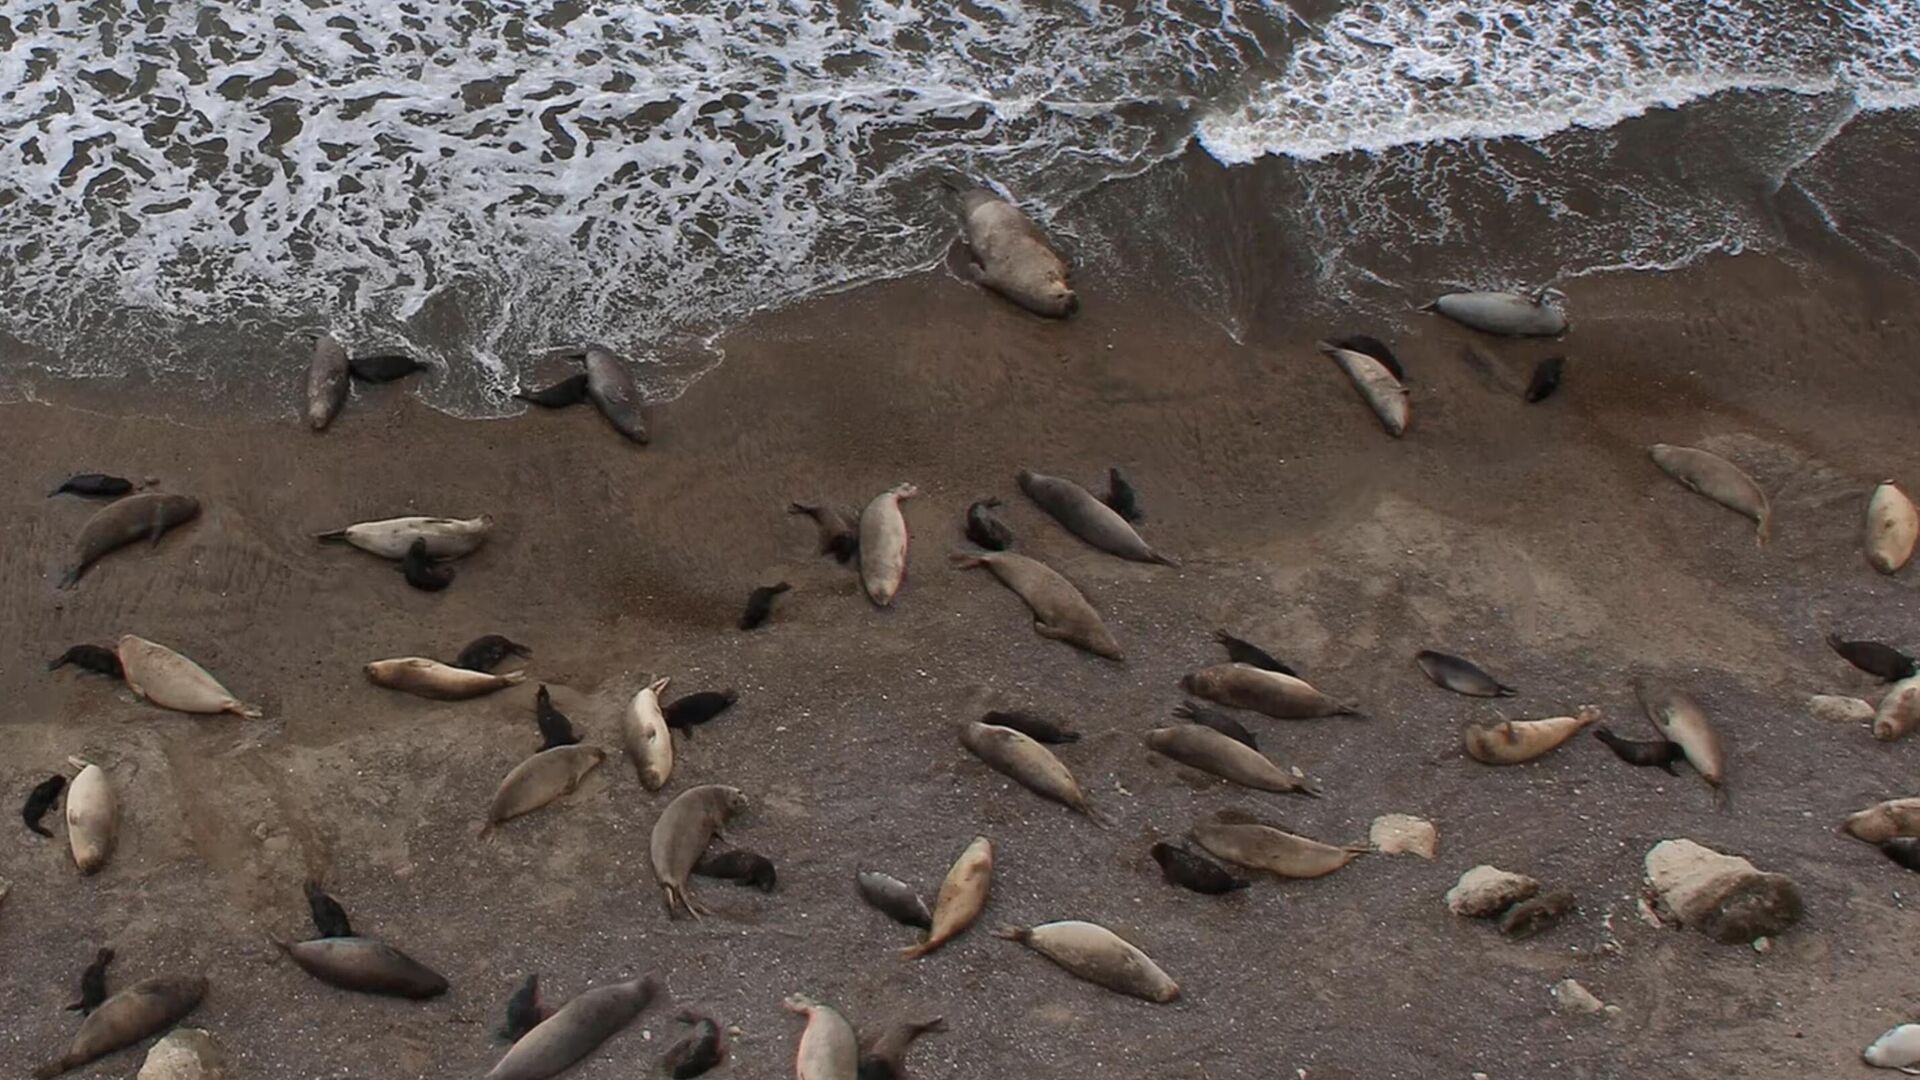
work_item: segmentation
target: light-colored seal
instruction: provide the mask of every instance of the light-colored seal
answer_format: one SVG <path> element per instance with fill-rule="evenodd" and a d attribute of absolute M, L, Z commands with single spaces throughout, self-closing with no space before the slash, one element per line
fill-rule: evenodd
<path fill-rule="evenodd" d="M 182 712 L 198 714 L 232 713 L 247 718 L 258 718 L 262 715 L 259 709 L 243 704 L 194 661 L 162 645 L 134 635 L 124 635 L 117 643 L 116 654 L 121 664 L 126 683 L 135 694 L 160 707 Z"/>
<path fill-rule="evenodd" d="M 561 797 L 574 791 L 585 777 L 605 761 L 606 752 L 598 747 L 576 744 L 545 749 L 530 756 L 510 771 L 497 788 L 488 810 L 488 828 L 536 810 Z"/>
<path fill-rule="evenodd" d="M 1874 718 L 1872 730 L 1875 738 L 1882 741 L 1892 741 L 1904 737 L 1920 725 L 1920 674 L 1898 681 L 1888 688 L 1879 705 Z"/>
<path fill-rule="evenodd" d="M 783 1004 L 787 1010 L 806 1017 L 807 1023 L 801 1034 L 795 1057 L 795 1080 L 855 1080 L 859 1062 L 858 1041 L 852 1026 L 836 1009 L 796 993 L 786 998 Z"/>
<path fill-rule="evenodd" d="M 1843 832 L 1868 843 L 1879 844 L 1896 837 L 1920 837 L 1920 797 L 1908 797 L 1885 801 L 1850 815 L 1843 822 Z"/>
<path fill-rule="evenodd" d="M 663 677 L 643 688 L 636 694 L 622 718 L 621 730 L 624 747 L 642 785 L 649 791 L 658 791 L 668 783 L 674 764 L 674 752 L 669 730 L 660 703 L 659 695 L 668 685 L 671 679 Z"/>
<path fill-rule="evenodd" d="M 1531 297 L 1508 292 L 1465 292 L 1444 295 L 1422 309 L 1437 312 L 1468 327 L 1489 333 L 1510 336 L 1558 336 L 1566 331 L 1568 324 L 1563 311 L 1546 302 L 1548 293 L 1544 292 Z"/>
<path fill-rule="evenodd" d="M 957 192 L 957 201 L 973 278 L 980 284 L 1002 294 L 1027 310 L 1044 316 L 1064 318 L 1078 311 L 1078 297 L 1068 282 L 1067 263 L 1039 227 L 1017 207 L 984 187 Z"/>
<path fill-rule="evenodd" d="M 1108 659 L 1123 659 L 1118 645 L 1095 610 L 1080 591 L 1065 577 L 1037 560 L 1009 552 L 979 553 L 957 553 L 951 556 L 952 564 L 961 569 L 984 567 L 1023 600 L 1033 613 L 1035 631 L 1041 636 L 1065 642 Z"/>
<path fill-rule="evenodd" d="M 119 817 L 118 798 L 106 774 L 97 764 L 85 763 L 68 786 L 64 811 L 71 851 L 76 865 L 83 875 L 91 875 L 104 866 L 114 847 Z"/>
<path fill-rule="evenodd" d="M 1145 953 L 1106 928 L 1095 923 L 1068 920 L 1044 924 L 1029 928 L 1007 927 L 995 931 L 996 936 L 1026 945 L 1077 977 L 1113 991 L 1150 1002 L 1167 1003 L 1179 998 L 1180 987 Z"/>
<path fill-rule="evenodd" d="M 1249 869 L 1264 871 L 1284 878 L 1311 879 L 1331 874 L 1370 850 L 1363 846 L 1335 847 L 1259 823 L 1227 822 L 1210 822 L 1197 825 L 1190 832 L 1196 843 L 1218 858 Z"/>
<path fill-rule="evenodd" d="M 1656 444 L 1648 452 L 1659 468 L 1691 490 L 1756 521 L 1756 544 L 1764 545 L 1770 539 L 1772 515 L 1768 498 L 1755 481 L 1731 462 L 1715 454 L 1695 448 Z"/>
<path fill-rule="evenodd" d="M 901 500 L 918 495 L 918 488 L 910 483 L 903 483 L 872 499 L 863 510 L 859 520 L 859 562 L 863 587 L 875 606 L 888 607 L 900 588 L 906 572 L 909 541 L 908 529 L 899 505 Z"/>
<path fill-rule="evenodd" d="M 616 430 L 635 443 L 645 446 L 649 441 L 642 398 L 629 366 L 604 347 L 592 346 L 585 351 L 588 396 Z"/>
<path fill-rule="evenodd" d="M 1095 813 L 1079 785 L 1065 765 L 1042 744 L 1015 730 L 970 720 L 960 727 L 959 736 L 962 745 L 991 767 L 1045 798 L 1058 802 L 1088 816 L 1100 824 L 1106 824 Z"/>
<path fill-rule="evenodd" d="M 1027 496 L 1071 533 L 1098 549 L 1131 561 L 1177 566 L 1177 561 L 1153 549 L 1121 515 L 1081 486 L 1069 480 L 1023 469 L 1017 475 L 1017 483 Z"/>
<path fill-rule="evenodd" d="M 521 683 L 527 677 L 524 669 L 501 673 L 479 672 L 453 667 L 432 659 L 419 657 L 402 657 L 371 662 L 364 667 L 369 679 L 378 685 L 438 700 L 466 700 Z"/>
<path fill-rule="evenodd" d="M 552 1015 L 521 1037 L 486 1076 L 486 1080 L 547 1080 L 567 1070 L 629 1024 L 649 1006 L 661 987 L 654 977 L 646 976 L 629 981 L 595 988 L 577 995 Z"/>
<path fill-rule="evenodd" d="M 1920 533 L 1920 515 L 1911 499 L 1890 479 L 1875 488 L 1867 509 L 1864 544 L 1869 564 L 1883 574 L 1895 574 L 1910 560 Z"/>
<path fill-rule="evenodd" d="M 1317 798 L 1320 793 L 1304 780 L 1281 768 L 1258 751 L 1214 729 L 1198 724 L 1153 729 L 1145 739 L 1151 749 L 1191 767 L 1243 786 L 1276 793 L 1295 793 Z"/>
<path fill-rule="evenodd" d="M 98 510 L 82 527 L 73 544 L 71 558 L 60 583 L 62 589 L 73 587 L 92 564 L 111 552 L 142 539 L 151 538 L 156 545 L 168 529 L 194 520 L 200 513 L 199 500 L 185 495 L 147 492 L 120 499 Z"/>
<path fill-rule="evenodd" d="M 436 997 L 445 992 L 449 985 L 444 977 L 397 949 L 380 941 L 361 937 L 328 937 L 293 943 L 271 938 L 274 945 L 311 976 L 335 987 L 358 992 L 420 1000 Z"/>
<path fill-rule="evenodd" d="M 1342 715 L 1358 715 L 1357 705 L 1337 701 L 1299 678 L 1238 663 L 1211 665 L 1184 678 L 1181 684 L 1188 692 L 1219 704 L 1256 711 L 1280 719 L 1302 719 Z"/>
<path fill-rule="evenodd" d="M 1339 347 L 1323 341 L 1319 343 L 1319 350 L 1336 361 L 1374 412 L 1387 432 L 1395 437 L 1403 436 L 1410 424 L 1410 403 L 1408 390 L 1380 361 L 1364 353 Z"/>
<path fill-rule="evenodd" d="M 164 975 L 143 980 L 113 995 L 87 1016 L 62 1056 L 33 1070 L 34 1080 L 48 1080 L 168 1029 L 193 1011 L 207 994 L 208 981 L 199 975 Z"/>
<path fill-rule="evenodd" d="M 1897 1026 L 1885 1032 L 1866 1048 L 1862 1056 L 1865 1062 L 1874 1067 L 1897 1069 L 1910 1074 L 1916 1073 L 1915 1066 L 1920 1066 L 1920 1024 L 1906 1023 Z"/>
<path fill-rule="evenodd" d="M 322 334 L 317 339 L 307 375 L 306 392 L 306 418 L 312 430 L 318 432 L 324 430 L 338 414 L 346 399 L 350 382 L 349 358 L 341 344 L 329 335 Z"/>
<path fill-rule="evenodd" d="M 1599 721 L 1603 716 L 1596 706 L 1583 705 L 1571 716 L 1558 716 L 1541 719 L 1508 720 L 1490 724 L 1470 724 L 1463 728 L 1463 740 L 1466 752 L 1475 760 L 1490 765 L 1511 765 L 1533 760 L 1562 745 L 1585 728 Z"/>
<path fill-rule="evenodd" d="M 650 861 L 670 917 L 681 907 L 697 920 L 708 911 L 692 897 L 687 881 L 693 867 L 714 837 L 720 834 L 723 827 L 747 807 L 747 798 L 739 789 L 721 785 L 705 785 L 688 789 L 675 798 L 662 813 L 651 834 Z"/>
<path fill-rule="evenodd" d="M 439 560 L 458 558 L 469 554 L 484 544 L 495 524 L 492 515 L 484 515 L 471 519 L 412 516 L 361 523 L 316 535 L 321 542 L 343 542 L 377 556 L 394 560 L 404 559 L 415 540 L 426 541 L 425 556 Z"/>
<path fill-rule="evenodd" d="M 1663 736 L 1680 746 L 1688 761 L 1707 784 L 1714 790 L 1716 799 L 1724 799 L 1726 757 L 1717 733 L 1703 709 L 1689 695 L 1667 688 L 1641 686 L 1636 688 L 1646 713 Z"/>
<path fill-rule="evenodd" d="M 933 952 L 966 930 L 984 910 L 990 896 L 993 861 L 993 847 L 988 837 L 976 836 L 949 869 L 939 890 L 933 912 L 932 925 L 925 940 L 900 952 L 905 958 L 914 959 Z"/>

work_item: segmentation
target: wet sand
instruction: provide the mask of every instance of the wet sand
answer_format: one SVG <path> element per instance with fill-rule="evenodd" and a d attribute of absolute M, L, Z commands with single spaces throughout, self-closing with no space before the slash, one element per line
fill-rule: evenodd
<path fill-rule="evenodd" d="M 13 458 L 0 533 L 3 785 L 13 800 L 72 753 L 105 765 L 123 798 L 125 828 L 106 870 L 80 879 L 59 841 L 0 831 L 12 896 L 0 910 L 0 1049 L 10 1074 L 56 1054 L 76 1024 L 61 1008 L 96 945 L 114 946 L 113 986 L 168 970 L 204 970 L 214 989 L 192 1021 L 220 1037 L 245 1077 L 472 1077 L 491 1067 L 503 997 L 533 969 L 555 997 L 653 970 L 672 994 L 568 1077 L 631 1077 L 653 1068 L 689 1003 L 743 1029 L 723 1076 L 787 1076 L 800 1023 L 779 1007 L 796 990 L 837 1005 L 869 1033 L 903 1014 L 948 1017 L 911 1057 L 917 1077 L 1519 1077 L 1853 1075 L 1866 1042 L 1914 1015 L 1911 874 L 1834 831 L 1842 814 L 1913 790 L 1912 747 L 1810 720 L 1808 693 L 1872 691 L 1821 644 L 1829 629 L 1917 646 L 1916 570 L 1886 579 L 1867 568 L 1857 543 L 1866 493 L 1886 476 L 1920 487 L 1917 287 L 1837 259 L 1800 268 L 1752 257 L 1568 285 L 1575 330 L 1565 342 L 1501 343 L 1421 315 L 1386 328 L 1413 376 L 1413 431 L 1390 440 L 1301 322 L 1239 346 L 1150 282 L 1086 283 L 1084 317 L 1064 325 L 1033 319 L 936 271 L 763 315 L 723 341 L 726 363 L 656 414 L 653 446 L 630 447 L 589 409 L 465 423 L 412 404 L 403 385 L 360 392 L 330 432 L 63 391 L 61 403 L 0 406 Z M 1284 723 L 1246 715 L 1266 751 L 1322 785 L 1319 802 L 1234 789 L 1149 754 L 1141 738 L 1179 703 L 1178 676 L 1215 659 L 1217 626 L 1261 642 L 1367 717 Z M 476 839 L 494 784 L 538 744 L 530 701 L 542 681 L 590 740 L 615 748 L 619 710 L 656 673 L 681 691 L 736 686 L 742 703 L 678 747 L 673 783 L 649 796 L 618 752 L 570 799 Z M 1439 858 L 1368 856 L 1331 877 L 1203 898 L 1164 885 L 1146 848 L 1222 808 L 1250 809 L 1327 842 L 1361 842 L 1376 814 L 1412 812 L 1439 825 Z M 1586 737 L 1533 764 L 1493 770 L 1457 753 L 1461 722 L 1601 706 L 1619 732 L 1649 738 L 1633 679 L 1673 681 L 1703 701 L 1731 748 L 1731 808 L 1718 811 L 1697 777 L 1630 769 Z M 1646 925 L 1635 914 L 1642 856 L 1664 837 L 1690 837 L 1796 878 L 1807 919 L 1764 954 Z M 713 781 L 742 787 L 754 802 L 731 836 L 779 865 L 775 895 L 695 880 L 714 918 L 669 922 L 647 866 L 648 833 L 671 795 Z M 1020 601 L 985 574 L 948 568 L 966 505 L 998 493 L 1021 547 L 1079 581 L 1128 653 L 1117 665 L 1037 636 Z M 425 1005 L 353 995 L 316 983 L 277 955 L 266 938 L 309 934 L 300 881 L 321 874 L 359 927 L 446 973 L 453 990 Z M 205 501 L 204 517 L 156 546 L 111 555 L 68 594 L 53 589 L 66 544 L 92 507 L 43 493 L 77 469 L 147 476 Z M 917 482 L 910 577 L 893 610 L 876 611 L 784 506 L 793 497 L 859 504 L 901 480 Z M 149 708 L 106 679 L 42 667 L 68 645 L 131 631 L 197 659 L 267 719 L 197 719 Z M 993 774 L 958 747 L 952 726 L 992 705 L 1062 716 L 1088 735 L 1059 753 L 1114 825 L 1104 829 Z M 994 900 L 972 932 L 922 961 L 897 957 L 912 935 L 858 902 L 854 870 L 879 867 L 932 892 L 973 834 L 996 841 Z M 1180 569 L 1129 564 L 1084 547 L 1018 496 L 1012 474 L 1024 465 L 1094 483 L 1120 463 L 1141 492 L 1148 541 L 1182 559 Z M 1066 918 L 1102 922 L 1145 948 L 1183 987 L 1176 1005 L 1149 1006 L 1088 986 L 987 929 Z M 388 563 L 310 537 L 358 519 L 487 512 L 501 528 L 442 594 L 413 592 Z M 468 703 L 430 703 L 368 685 L 360 666 L 381 656 L 452 654 L 489 631 L 532 645 L 527 685 Z M 1487 861 L 1577 893 L 1577 915 L 1528 943 L 1449 915 L 1440 898 L 1462 870 Z M 1644 448 L 1661 441 L 1715 448 L 1747 468 L 1775 498 L 1775 541 L 1658 473 Z M 1426 646 L 1467 654 L 1523 693 L 1502 703 L 1454 697 L 1426 682 L 1411 657 Z M 1548 989 L 1570 975 L 1623 1011 L 1611 1021 L 1553 1013 Z M 1534 359 L 1571 356 L 1561 395 L 1534 407 L 1519 398 Z M 764 630 L 732 628 L 750 587 L 791 581 Z M 139 1060 L 131 1051 L 73 1075 L 127 1076 Z"/>

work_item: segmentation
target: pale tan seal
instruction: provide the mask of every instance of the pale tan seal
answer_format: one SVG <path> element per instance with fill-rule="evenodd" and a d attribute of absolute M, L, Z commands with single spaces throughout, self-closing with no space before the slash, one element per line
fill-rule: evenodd
<path fill-rule="evenodd" d="M 1335 847 L 1259 823 L 1215 821 L 1194 826 L 1191 834 L 1196 843 L 1217 857 L 1245 868 L 1264 871 L 1284 878 L 1307 879 L 1318 878 L 1333 873 L 1370 850 L 1363 846 Z"/>
<path fill-rule="evenodd" d="M 261 710 L 241 703 L 215 679 L 195 662 L 167 647 L 134 635 L 124 635 L 117 643 L 116 652 L 128 687 L 137 695 L 155 705 L 177 711 L 196 714 L 232 713 L 247 718 L 260 718 Z"/>
<path fill-rule="evenodd" d="M 588 396 L 616 430 L 636 444 L 647 445 L 650 439 L 645 417 L 642 397 L 630 368 L 611 352 L 603 347 L 593 346 L 585 351 Z"/>
<path fill-rule="evenodd" d="M 903 483 L 872 499 L 860 514 L 858 556 L 863 587 L 875 606 L 889 606 L 902 585 L 907 566 L 909 539 L 907 526 L 899 504 L 901 500 L 918 495 L 918 488 L 910 483 Z"/>
<path fill-rule="evenodd" d="M 1259 790 L 1280 793 L 1295 793 L 1317 798 L 1320 793 L 1304 780 L 1281 768 L 1260 752 L 1214 729 L 1196 723 L 1151 730 L 1145 738 L 1150 748 L 1174 760 L 1234 783 Z"/>
<path fill-rule="evenodd" d="M 1726 756 L 1716 730 L 1703 709 L 1689 696 L 1676 690 L 1640 685 L 1636 690 L 1646 712 L 1662 735 L 1680 746 L 1688 761 L 1714 792 L 1717 801 L 1725 799 Z"/>
<path fill-rule="evenodd" d="M 1030 218 L 1011 203 L 982 186 L 956 193 L 964 237 L 970 256 L 969 268 L 975 281 L 1034 313 L 1055 318 L 1066 318 L 1078 311 L 1079 300 L 1068 282 L 1068 265 L 1045 234 Z"/>
<path fill-rule="evenodd" d="M 394 560 L 403 560 L 416 540 L 425 540 L 425 556 L 439 560 L 458 558 L 469 554 L 484 544 L 495 524 L 492 515 L 483 515 L 471 519 L 413 516 L 360 523 L 316 535 L 321 542 L 343 542 L 377 556 Z"/>
<path fill-rule="evenodd" d="M 598 747 L 574 744 L 539 751 L 526 759 L 509 772 L 499 785 L 490 804 L 487 829 L 540 808 L 557 799 L 574 791 L 585 777 L 605 761 L 606 752 Z"/>
<path fill-rule="evenodd" d="M 76 865 L 83 875 L 91 875 L 104 866 L 114 847 L 119 817 L 118 798 L 106 774 L 97 764 L 83 763 L 79 772 L 67 787 L 64 811 L 71 851 Z"/>
<path fill-rule="evenodd" d="M 566 1071 L 628 1025 L 649 1006 L 660 990 L 660 982 L 651 975 L 582 992 L 519 1039 L 487 1076 L 485 1080 L 547 1080 Z"/>
<path fill-rule="evenodd" d="M 1507 292 L 1463 292 L 1443 295 L 1421 309 L 1434 311 L 1466 326 L 1489 333 L 1508 336 L 1557 336 L 1565 332 L 1568 326 L 1566 315 L 1557 307 L 1546 302 L 1552 291 L 1544 290 L 1531 296 Z"/>
<path fill-rule="evenodd" d="M 316 432 L 324 430 L 338 414 L 346 399 L 350 382 L 350 363 L 344 348 L 329 334 L 318 335 L 307 375 L 306 390 L 306 418 L 312 430 Z"/>
<path fill-rule="evenodd" d="M 1044 924 L 1028 928 L 1008 927 L 995 931 L 996 936 L 1026 945 L 1078 978 L 1128 996 L 1156 1003 L 1168 1003 L 1179 997 L 1180 987 L 1145 953 L 1106 928 L 1095 923 L 1069 920 Z"/>
<path fill-rule="evenodd" d="M 721 785 L 705 785 L 688 789 L 675 798 L 662 813 L 652 832 L 650 847 L 650 861 L 670 917 L 681 907 L 696 920 L 708 911 L 692 897 L 688 882 L 693 867 L 714 837 L 720 834 L 724 826 L 747 807 L 747 798 L 739 789 Z"/>
<path fill-rule="evenodd" d="M 1690 489 L 1757 522 L 1756 543 L 1764 545 L 1771 536 L 1772 513 L 1767 496 L 1753 479 L 1726 459 L 1707 451 L 1692 448 L 1657 444 L 1650 448 L 1650 455 L 1658 467 Z"/>
<path fill-rule="evenodd" d="M 622 718 L 621 730 L 624 747 L 642 785 L 649 791 L 658 791 L 668 783 L 674 764 L 674 752 L 669 730 L 660 704 L 659 695 L 669 684 L 670 678 L 663 677 L 643 688 L 636 694 Z"/>
<path fill-rule="evenodd" d="M 991 767 L 1045 798 L 1058 802 L 1087 816 L 1099 824 L 1106 824 L 1094 811 L 1084 793 L 1071 773 L 1046 747 L 1022 733 L 1009 728 L 971 721 L 960 726 L 959 737 L 962 745 Z"/>
<path fill-rule="evenodd" d="M 198 500 L 186 495 L 145 492 L 120 499 L 96 511 L 82 527 L 72 546 L 72 555 L 60 582 L 61 589 L 73 588 L 92 564 L 111 552 L 148 537 L 156 544 L 168 529 L 197 519 L 201 509 Z"/>
<path fill-rule="evenodd" d="M 1410 424 L 1410 407 L 1408 391 L 1386 366 L 1372 356 L 1323 341 L 1319 345 L 1320 351 L 1336 361 L 1374 412 L 1386 431 L 1396 438 L 1404 435 Z"/>
<path fill-rule="evenodd" d="M 194 1011 L 209 990 L 206 978 L 196 975 L 164 975 L 143 980 L 111 996 L 85 1019 L 62 1056 L 33 1070 L 34 1080 L 46 1080 L 87 1064 L 167 1029 Z"/>
<path fill-rule="evenodd" d="M 1920 533 L 1920 515 L 1911 499 L 1890 479 L 1879 485 L 1873 493 L 1867 509 L 1864 544 L 1869 564 L 1883 574 L 1895 574 L 1910 560 Z"/>
<path fill-rule="evenodd" d="M 984 909 L 990 896 L 993 862 L 993 845 L 987 837 L 976 836 L 949 869 L 940 888 L 933 911 L 932 926 L 925 940 L 900 951 L 905 958 L 914 959 L 935 951 L 971 926 Z"/>
<path fill-rule="evenodd" d="M 807 1018 L 795 1055 L 795 1080 L 855 1080 L 859 1062 L 858 1042 L 852 1025 L 836 1010 L 804 995 L 793 994 L 782 1002 L 786 1009 Z"/>
<path fill-rule="evenodd" d="M 1490 724 L 1470 724 L 1463 728 L 1463 740 L 1466 752 L 1475 760 L 1490 765 L 1511 765 L 1533 760 L 1562 745 L 1587 727 L 1599 721 L 1603 717 L 1597 706 L 1583 705 L 1571 716 L 1558 716 L 1540 719 L 1508 720 Z"/>
<path fill-rule="evenodd" d="M 527 677 L 524 669 L 501 673 L 479 672 L 450 666 L 429 658 L 403 657 L 371 662 L 365 666 L 366 674 L 375 684 L 437 700 L 466 700 L 521 683 Z"/>
<path fill-rule="evenodd" d="M 956 553 L 949 558 L 960 569 L 984 567 L 1025 602 L 1033 614 L 1035 631 L 1044 637 L 1064 642 L 1109 659 L 1122 660 L 1120 649 L 1098 614 L 1077 587 L 1057 572 L 1037 560 L 1009 552 L 989 553 Z"/>
<path fill-rule="evenodd" d="M 1920 837 L 1920 797 L 1908 797 L 1885 801 L 1850 815 L 1843 821 L 1843 831 L 1867 843 L 1880 844 L 1896 837 Z"/>
<path fill-rule="evenodd" d="M 1883 741 L 1892 741 L 1910 734 L 1920 723 L 1920 675 L 1914 675 L 1895 683 L 1887 689 L 1876 711 L 1872 729 L 1875 739 Z"/>
<path fill-rule="evenodd" d="M 1298 678 L 1240 663 L 1229 663 L 1210 666 L 1185 677 L 1181 684 L 1188 692 L 1219 704 L 1256 711 L 1280 719 L 1302 719 L 1342 715 L 1358 715 L 1357 705 L 1339 702 Z"/>

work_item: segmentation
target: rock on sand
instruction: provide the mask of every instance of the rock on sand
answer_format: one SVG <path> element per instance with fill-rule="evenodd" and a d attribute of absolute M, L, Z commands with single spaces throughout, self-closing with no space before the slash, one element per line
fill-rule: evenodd
<path fill-rule="evenodd" d="M 1539 883 L 1533 878 L 1497 869 L 1489 865 L 1479 865 L 1467 871 L 1446 895 L 1447 906 L 1454 914 L 1472 918 L 1485 918 L 1497 915 L 1515 903 L 1528 899 L 1539 891 Z"/>
<path fill-rule="evenodd" d="M 1655 910 L 1664 920 L 1699 930 L 1722 944 L 1743 944 L 1763 936 L 1775 935 L 1797 923 L 1804 910 L 1798 887 L 1784 875 L 1759 871 L 1746 858 L 1721 854 L 1687 839 L 1671 839 L 1655 845 L 1645 857 L 1645 873 Z"/>

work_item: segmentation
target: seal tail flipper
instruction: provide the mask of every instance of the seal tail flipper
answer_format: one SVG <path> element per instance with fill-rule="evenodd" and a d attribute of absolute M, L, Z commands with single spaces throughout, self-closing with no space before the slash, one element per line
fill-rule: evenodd
<path fill-rule="evenodd" d="M 345 529 L 340 529 L 316 534 L 316 540 L 320 542 L 346 542 L 349 530 Z"/>
<path fill-rule="evenodd" d="M 64 590 L 69 590 L 76 586 L 82 575 L 84 567 L 76 566 L 66 570 L 57 588 Z"/>
<path fill-rule="evenodd" d="M 1516 696 L 1519 692 L 1515 689 L 1506 685 L 1496 683 L 1495 697 L 1509 697 Z"/>
<path fill-rule="evenodd" d="M 1023 943 L 1027 942 L 1031 936 L 1031 929 L 1011 926 L 1004 926 L 992 930 L 991 934 L 997 938 Z"/>
<path fill-rule="evenodd" d="M 1772 530 L 1772 510 L 1769 504 L 1763 508 L 1757 523 L 1756 538 L 1756 546 L 1765 546 L 1770 539 Z"/>
<path fill-rule="evenodd" d="M 526 670 L 517 670 L 504 673 L 498 676 L 507 686 L 516 685 L 524 681 L 527 676 Z"/>
<path fill-rule="evenodd" d="M 1423 312 L 1438 312 L 1438 301 L 1436 300 L 1419 306 L 1416 310 Z"/>
<path fill-rule="evenodd" d="M 79 1066 L 80 1062 L 72 1062 L 68 1057 L 63 1057 L 35 1068 L 32 1074 L 35 1080 L 49 1080 Z"/>
<path fill-rule="evenodd" d="M 1323 797 L 1319 789 L 1303 781 L 1298 785 L 1290 789 L 1290 793 L 1300 795 L 1317 800 Z"/>
<path fill-rule="evenodd" d="M 259 707 L 253 706 L 235 700 L 229 702 L 225 711 L 232 713 L 245 719 L 259 719 L 263 716 L 263 712 Z"/>
<path fill-rule="evenodd" d="M 964 570 L 977 568 L 988 565 L 987 559 L 981 556 L 965 552 L 954 552 L 949 555 L 950 563 L 957 569 Z"/>

